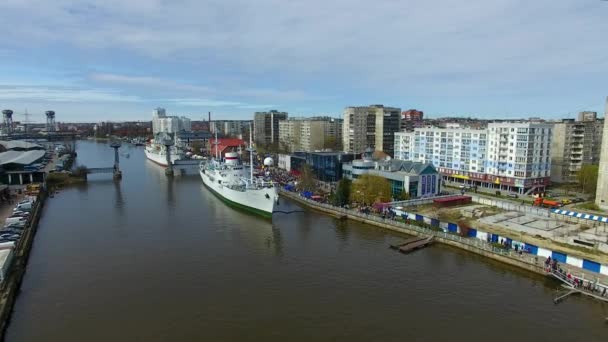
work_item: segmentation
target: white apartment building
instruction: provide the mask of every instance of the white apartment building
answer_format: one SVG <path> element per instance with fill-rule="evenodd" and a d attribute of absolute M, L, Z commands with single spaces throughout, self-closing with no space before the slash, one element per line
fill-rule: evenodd
<path fill-rule="evenodd" d="M 191 121 L 188 117 L 167 116 L 165 109 L 158 107 L 153 112 L 153 117 L 152 121 L 153 135 L 161 132 L 170 133 L 176 133 L 181 131 L 185 131 L 187 132 L 191 131 Z"/>
<path fill-rule="evenodd" d="M 528 122 L 501 122 L 499 123 L 490 123 L 486 129 L 472 129 L 456 127 L 444 128 L 431 127 L 425 128 L 417 128 L 412 132 L 395 133 L 395 158 L 400 159 L 431 163 L 439 170 L 445 180 L 466 183 L 470 185 L 522 193 L 545 187 L 550 181 L 550 167 L 551 124 Z"/>

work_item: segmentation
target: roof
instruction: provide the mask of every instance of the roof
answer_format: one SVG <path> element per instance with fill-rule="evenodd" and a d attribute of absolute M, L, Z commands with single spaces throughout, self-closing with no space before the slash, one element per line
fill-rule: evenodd
<path fill-rule="evenodd" d="M 384 163 L 390 164 L 390 171 L 401 171 L 409 173 L 418 175 L 423 174 L 430 174 L 437 173 L 437 171 L 431 163 L 424 163 L 412 161 L 404 160 L 399 160 L 393 159 L 389 161 L 380 162 L 380 167 Z"/>
<path fill-rule="evenodd" d="M 0 141 L 0 145 L 1 145 L 7 150 L 19 149 L 24 150 L 38 149 L 42 149 L 44 148 L 40 145 L 32 143 L 22 140 L 11 140 L 9 141 Z"/>
<path fill-rule="evenodd" d="M 0 165 L 13 164 L 28 165 L 33 163 L 41 158 L 45 155 L 45 150 L 17 151 L 12 150 L 10 151 L 0 153 Z"/>
<path fill-rule="evenodd" d="M 245 141 L 241 139 L 229 138 L 218 138 L 217 141 L 217 146 L 218 150 L 222 152 L 227 148 L 229 147 L 242 146 L 246 145 Z M 212 151 L 215 151 L 215 146 L 216 139 L 212 139 L 211 141 L 210 139 L 211 144 L 210 147 Z"/>

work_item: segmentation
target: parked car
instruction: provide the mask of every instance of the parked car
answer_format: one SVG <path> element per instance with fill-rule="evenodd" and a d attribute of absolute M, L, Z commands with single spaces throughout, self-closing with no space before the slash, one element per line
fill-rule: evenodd
<path fill-rule="evenodd" d="M 21 228 L 25 227 L 27 221 L 16 221 L 18 222 L 13 222 L 5 223 L 4 228 L 13 227 L 21 227 Z"/>
<path fill-rule="evenodd" d="M 21 235 L 22 234 L 22 230 L 16 229 L 5 229 L 1 231 L 0 232 L 2 234 L 17 234 Z"/>
<path fill-rule="evenodd" d="M 507 196 L 513 198 L 517 198 L 519 197 L 518 194 L 516 194 L 510 193 L 512 194 L 508 194 Z"/>
<path fill-rule="evenodd" d="M 27 211 L 32 210 L 33 203 L 31 202 L 27 202 L 25 203 L 21 203 L 17 205 L 14 209 L 14 211 L 18 211 L 18 210 L 22 211 L 29 210 Z"/>
<path fill-rule="evenodd" d="M 569 199 L 565 198 L 567 199 L 562 199 L 562 204 L 567 205 L 572 203 L 574 202 L 570 199 Z"/>
<path fill-rule="evenodd" d="M 27 218 L 21 217 L 10 217 L 5 220 L 5 225 L 11 224 L 14 223 L 21 223 L 21 222 L 25 224 L 25 223 L 27 220 Z"/>
<path fill-rule="evenodd" d="M 10 217 L 28 217 L 30 216 L 30 212 L 22 211 L 14 211 Z"/>
<path fill-rule="evenodd" d="M 576 198 L 575 198 L 571 201 L 574 203 L 578 203 L 585 202 L 585 199 L 578 197 Z"/>

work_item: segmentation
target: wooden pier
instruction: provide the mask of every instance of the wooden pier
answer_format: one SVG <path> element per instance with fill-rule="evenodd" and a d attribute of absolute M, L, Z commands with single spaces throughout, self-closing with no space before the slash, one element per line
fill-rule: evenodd
<path fill-rule="evenodd" d="M 423 236 L 421 237 L 415 237 L 408 239 L 403 242 L 396 244 L 390 244 L 390 248 L 398 250 L 402 253 L 408 253 L 416 249 L 424 248 L 433 242 L 433 237 L 427 237 Z"/>

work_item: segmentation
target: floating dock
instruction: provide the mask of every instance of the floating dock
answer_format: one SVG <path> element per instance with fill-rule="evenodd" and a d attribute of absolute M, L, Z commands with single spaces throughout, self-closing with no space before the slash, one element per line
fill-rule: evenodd
<path fill-rule="evenodd" d="M 427 246 L 432 243 L 434 237 L 428 237 L 422 236 L 424 237 L 415 237 L 408 239 L 403 242 L 396 244 L 391 244 L 390 247 L 392 249 L 398 250 L 402 253 L 408 253 L 416 249 L 423 248 Z"/>
<path fill-rule="evenodd" d="M 422 236 L 424 237 L 415 237 L 411 238 L 399 243 L 395 244 L 391 244 L 388 246 L 392 249 L 398 250 L 400 247 L 426 239 L 426 237 Z"/>

